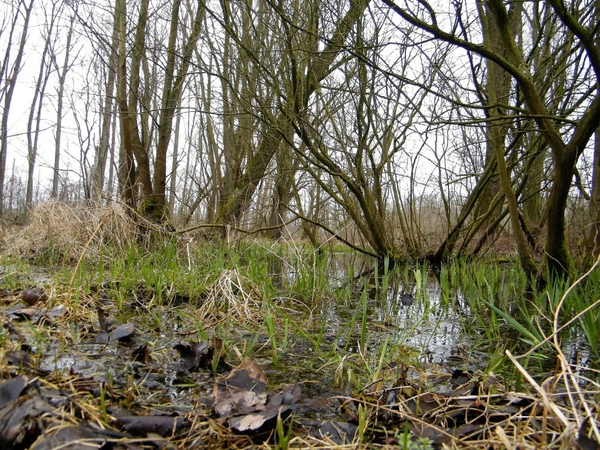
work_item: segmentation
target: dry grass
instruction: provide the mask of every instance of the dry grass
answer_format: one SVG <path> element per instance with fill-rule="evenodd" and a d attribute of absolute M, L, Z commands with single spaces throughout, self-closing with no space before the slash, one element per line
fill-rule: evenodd
<path fill-rule="evenodd" d="M 225 269 L 213 284 L 209 287 L 206 298 L 202 305 L 198 311 L 198 316 L 203 319 L 207 319 L 219 321 L 227 318 L 234 321 L 243 320 L 254 320 L 262 315 L 262 297 L 258 286 L 235 270 Z"/>
<path fill-rule="evenodd" d="M 18 254 L 28 257 L 50 257 L 66 261 L 77 261 L 84 253 L 93 258 L 98 256 L 107 245 L 118 250 L 124 251 L 130 243 L 136 239 L 138 232 L 138 228 L 135 222 L 123 206 L 117 203 L 106 205 L 95 204 L 73 205 L 52 201 L 39 204 L 31 213 L 29 223 L 18 232 L 6 235 L 4 245 L 6 253 Z"/>
<path fill-rule="evenodd" d="M 374 390 L 357 398 L 346 398 L 346 404 L 352 404 L 355 411 L 358 405 L 367 411 L 366 427 L 388 443 L 397 442 L 405 429 L 412 435 L 430 439 L 437 448 L 452 449 L 466 448 L 479 449 L 597 449 L 600 436 L 597 425 L 600 419 L 600 384 L 592 378 L 598 378 L 599 372 L 570 365 L 559 352 L 556 374 L 539 383 L 525 370 L 513 355 L 506 353 L 526 381 L 521 392 L 507 391 L 493 374 L 482 376 L 456 388 L 452 394 L 439 394 L 426 390 L 401 376 L 392 388 Z M 314 441 L 314 448 L 331 448 Z M 391 404 L 389 393 L 399 392 Z"/>
<path fill-rule="evenodd" d="M 353 442 L 341 446 L 326 436 L 314 437 L 297 428 L 289 448 L 403 448 L 396 442 L 406 423 L 413 436 L 431 437 L 440 448 L 511 449 L 550 448 L 554 449 L 597 448 L 600 436 L 597 424 L 600 420 L 600 372 L 571 364 L 562 352 L 558 336 L 560 329 L 560 306 L 555 312 L 553 333 L 544 341 L 553 344 L 557 358 L 556 372 L 542 380 L 536 379 L 521 365 L 527 356 L 515 357 L 507 351 L 507 357 L 525 381 L 520 392 L 510 392 L 494 374 L 483 375 L 454 390 L 454 394 L 436 394 L 428 384 L 417 385 L 406 376 L 399 376 L 399 366 L 390 367 L 389 374 L 376 382 L 378 389 L 347 400 L 366 409 L 365 441 L 376 436 L 376 442 L 360 442 L 357 434 Z M 39 418 L 45 421 L 45 435 L 39 435 L 39 444 L 50 434 L 85 425 L 100 436 L 93 439 L 134 448 L 153 448 L 157 441 L 165 447 L 192 448 L 203 447 L 228 448 L 259 448 L 248 436 L 235 434 L 220 422 L 199 401 L 185 416 L 187 427 L 176 436 L 131 439 L 110 434 L 119 430 L 98 396 L 99 380 L 80 376 L 71 372 L 42 374 L 26 367 L 8 367 L 6 351 L 19 351 L 20 342 L 8 340 L 0 350 L 0 380 L 27 369 L 32 381 L 62 401 L 59 407 Z M 76 206 L 50 202 L 39 205 L 32 213 L 29 225 L 5 238 L 5 251 L 39 257 L 51 251 L 68 261 L 97 256 L 107 247 L 123 251 L 139 237 L 139 226 L 121 205 Z M 225 268 L 208 288 L 201 306 L 185 315 L 203 318 L 205 329 L 222 320 L 259 322 L 265 311 L 261 287 L 235 270 Z M 82 289 L 76 303 L 71 301 L 73 280 L 66 293 L 52 292 L 49 297 L 55 305 L 66 304 L 66 313 L 45 329 L 42 321 L 36 330 L 39 341 L 54 342 L 68 350 L 70 344 L 78 340 L 71 334 L 98 330 L 97 306 L 98 298 Z M 106 390 L 106 402 L 117 404 L 124 397 L 116 389 L 112 398 Z M 359 423 L 358 418 L 343 416 L 340 411 L 340 421 Z M 38 399 L 39 395 L 32 388 L 31 399 Z M 390 391 L 396 392 L 394 402 L 390 402 Z M 82 446 L 87 443 L 83 439 L 72 444 Z"/>

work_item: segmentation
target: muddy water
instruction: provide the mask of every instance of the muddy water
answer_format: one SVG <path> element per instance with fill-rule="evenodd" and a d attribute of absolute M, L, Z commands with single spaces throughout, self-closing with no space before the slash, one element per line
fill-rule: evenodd
<path fill-rule="evenodd" d="M 354 255 L 338 254 L 328 260 L 330 282 L 341 289 L 350 287 L 354 294 L 349 301 L 327 301 L 314 309 L 318 316 L 317 324 L 327 323 L 325 336 L 329 339 L 336 336 L 357 315 L 362 291 L 366 290 L 368 295 L 367 314 L 369 339 L 375 346 L 387 337 L 393 345 L 407 347 L 420 363 L 445 364 L 450 360 L 461 360 L 477 369 L 486 362 L 480 357 L 486 354 L 477 352 L 476 346 L 480 341 L 478 336 L 465 335 L 463 325 L 471 320 L 471 312 L 467 299 L 459 292 L 450 293 L 449 298 L 443 298 L 441 287 L 435 276 L 428 275 L 424 287 L 420 289 L 397 278 L 389 277 L 387 290 L 382 292 L 381 279 L 377 290 L 372 274 L 373 263 L 370 259 Z M 293 282 L 296 273 L 289 268 L 294 266 L 289 264 L 278 267 L 281 271 L 277 277 Z M 358 346 L 354 344 L 348 347 L 341 337 L 337 343 L 352 352 L 359 352 Z M 412 298 L 412 302 L 403 302 L 401 296 L 407 292 Z M 370 274 L 362 278 L 358 276 L 364 273 Z M 359 327 L 362 316 L 357 319 Z M 469 361 L 469 355 L 473 356 L 473 361 Z M 347 281 L 352 277 L 355 281 Z"/>
<path fill-rule="evenodd" d="M 350 365 L 355 361 L 360 361 L 375 365 L 385 345 L 385 366 L 412 366 L 414 377 L 426 372 L 450 374 L 459 369 L 473 372 L 484 369 L 489 359 L 486 349 L 481 347 L 480 336 L 467 333 L 464 326 L 472 321 L 468 301 L 459 293 L 452 293 L 444 299 L 439 283 L 434 276 L 429 276 L 421 289 L 390 277 L 387 289 L 376 288 L 372 275 L 358 276 L 372 271 L 372 261 L 364 258 L 346 255 L 337 255 L 327 261 L 330 276 L 329 282 L 338 289 L 352 292 L 351 296 L 340 295 L 338 300 L 332 299 L 315 304 L 311 309 L 314 321 L 311 329 L 306 331 L 313 337 L 320 336 L 316 354 L 315 343 L 297 336 L 290 337 L 289 350 L 277 356 L 277 362 L 273 363 L 273 351 L 267 343 L 259 354 L 270 382 L 283 384 L 292 380 L 303 380 L 303 389 L 310 397 L 319 398 L 356 393 L 356 379 L 352 377 Z M 283 263 L 272 260 L 271 269 L 280 283 L 292 285 L 298 275 L 293 263 Z M 363 337 L 363 305 L 360 298 L 366 294 L 366 325 Z M 411 293 L 412 301 L 403 301 L 402 293 Z M 452 388 L 440 384 L 436 390 L 443 392 Z"/>

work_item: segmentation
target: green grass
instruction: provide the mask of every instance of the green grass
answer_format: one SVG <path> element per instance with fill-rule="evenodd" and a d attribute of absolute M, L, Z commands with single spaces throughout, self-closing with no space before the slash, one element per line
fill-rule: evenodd
<path fill-rule="evenodd" d="M 467 332 L 483 331 L 488 343 L 507 342 L 507 335 L 513 336 L 504 347 L 518 353 L 528 353 L 527 363 L 532 370 L 538 370 L 541 360 L 551 360 L 554 356 L 554 345 L 553 333 L 558 330 L 557 342 L 578 336 L 584 337 L 592 353 L 597 349 L 598 339 L 597 330 L 600 325 L 600 305 L 594 305 L 600 297 L 600 269 L 593 270 L 583 279 L 576 283 L 572 280 L 553 281 L 543 290 L 535 292 L 535 280 L 528 280 L 516 262 L 499 264 L 493 261 L 477 262 L 459 262 L 449 267 L 440 274 L 440 283 L 443 297 L 447 296 L 449 292 L 458 291 L 468 299 L 472 314 L 472 320 L 464 325 Z M 497 366 L 507 361 L 492 354 L 491 358 Z M 528 285 L 534 286 L 534 292 L 528 291 Z M 530 348 L 535 350 L 529 353 Z"/>
<path fill-rule="evenodd" d="M 338 395 L 360 397 L 366 392 L 383 392 L 401 381 L 402 370 L 411 370 L 411 383 L 423 373 L 425 381 L 430 372 L 448 371 L 449 361 L 442 361 L 441 368 L 425 359 L 432 346 L 464 344 L 469 346 L 454 364 L 476 372 L 481 381 L 497 376 L 506 388 L 518 391 L 530 384 L 505 351 L 518 356 L 519 363 L 534 374 L 547 378 L 556 358 L 556 343 L 588 341 L 592 368 L 598 362 L 597 345 L 600 338 L 600 270 L 593 270 L 582 279 L 550 283 L 546 289 L 527 293 L 529 281 L 516 262 L 462 261 L 441 268 L 436 280 L 427 264 L 398 266 L 385 259 L 369 276 L 355 280 L 353 254 L 332 255 L 292 241 L 273 243 L 269 241 L 238 242 L 229 245 L 207 242 L 192 244 L 168 238 L 153 241 L 151 250 L 135 242 L 123 250 L 105 245 L 94 260 L 88 254 L 78 262 L 66 261 L 60 253 L 51 249 L 33 259 L 1 256 L 3 287 L 8 293 L 6 303 L 18 304 L 21 289 L 43 285 L 49 294 L 48 306 L 66 303 L 67 319 L 57 320 L 55 329 L 23 323 L 27 342 L 40 356 L 54 351 L 57 361 L 86 338 L 100 332 L 95 308 L 98 302 L 105 302 L 120 323 L 133 321 L 140 338 L 152 347 L 153 354 L 168 355 L 173 351 L 172 342 L 208 341 L 217 336 L 224 344 L 207 369 L 220 377 L 219 360 L 233 367 L 246 356 L 252 356 L 275 373 L 277 383 L 315 384 Z M 227 293 L 234 300 L 250 295 L 256 302 L 249 317 L 233 317 L 227 310 L 217 319 L 199 314 L 223 273 L 237 275 L 242 282 Z M 136 402 L 135 391 L 141 381 L 134 372 L 112 372 L 108 366 L 100 394 L 101 419 L 107 420 L 107 406 L 119 393 L 111 386 L 125 385 L 124 405 Z M 358 440 L 368 446 L 372 429 L 370 404 L 357 406 Z M 288 448 L 294 432 L 292 419 L 279 417 L 272 437 L 278 448 Z M 398 439 L 400 449 L 433 448 L 428 440 L 416 438 L 400 425 L 389 435 Z M 461 322 L 448 341 L 434 343 L 432 339 L 452 313 Z M 7 326 L 0 328 L 0 351 L 16 349 Z M 415 294 L 416 304 L 407 310 L 398 304 L 398 296 L 403 290 Z M 336 266 L 334 258 L 345 258 L 342 266 Z"/>
<path fill-rule="evenodd" d="M 266 335 L 272 362 L 277 364 L 292 348 L 292 342 L 306 342 L 313 353 L 302 362 L 309 368 L 335 368 L 339 379 L 350 380 L 358 389 L 397 356 L 394 349 L 404 346 L 407 337 L 418 332 L 427 321 L 437 330 L 447 309 L 457 307 L 458 299 L 468 304 L 469 314 L 463 318 L 462 333 L 484 337 L 476 343 L 478 350 L 490 348 L 488 368 L 518 382 L 517 376 L 504 356 L 504 350 L 509 349 L 518 354 L 537 346 L 527 361 L 530 367 L 539 367 L 540 359 L 552 357 L 552 343 L 546 338 L 552 334 L 554 319 L 562 327 L 559 339 L 580 335 L 596 350 L 599 339 L 600 307 L 592 306 L 600 297 L 600 271 L 595 270 L 569 291 L 572 282 L 553 283 L 543 291 L 526 295 L 529 282 L 517 263 L 459 261 L 451 265 L 442 267 L 438 275 L 440 300 L 439 315 L 432 319 L 432 305 L 428 292 L 431 276 L 428 266 L 392 266 L 387 258 L 374 272 L 369 280 L 355 281 L 354 266 L 349 262 L 344 278 L 332 279 L 332 255 L 295 243 L 243 242 L 229 246 L 206 242 L 194 246 L 184 245 L 170 238 L 155 242 L 151 251 L 139 244 L 132 244 L 123 253 L 118 249 L 104 248 L 95 261 L 84 257 L 78 266 L 61 261 L 57 253 L 50 251 L 29 262 L 16 258 L 2 257 L 4 288 L 17 291 L 36 283 L 22 278 L 21 274 L 36 272 L 51 267 L 53 288 L 58 294 L 70 286 L 68 309 L 79 309 L 93 293 L 92 286 L 102 286 L 121 312 L 136 298 L 146 304 L 146 317 L 140 320 L 148 329 L 161 326 L 160 308 L 171 308 L 202 338 L 209 337 L 204 322 L 196 318 L 189 309 L 174 310 L 176 301 L 190 307 L 198 307 L 203 303 L 206 293 L 224 270 L 233 270 L 257 288 L 263 305 L 259 314 L 262 319 L 242 325 L 230 318 L 219 324 L 214 332 L 225 340 L 227 349 L 236 348 L 243 356 L 256 353 L 261 334 Z M 372 325 L 375 308 L 386 309 L 386 319 L 392 323 L 399 311 L 392 295 L 399 286 L 414 293 L 424 312 L 406 328 L 389 334 Z M 328 321 L 328 309 L 339 311 L 334 328 Z M 418 351 L 425 353 L 430 341 L 425 339 Z M 7 340 L 0 334 L 0 345 Z M 238 341 L 243 333 L 245 342 Z"/>

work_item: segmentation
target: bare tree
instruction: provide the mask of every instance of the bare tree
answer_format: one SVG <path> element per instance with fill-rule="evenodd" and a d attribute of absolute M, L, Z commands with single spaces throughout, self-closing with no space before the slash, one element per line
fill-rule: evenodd
<path fill-rule="evenodd" d="M 579 62 L 572 66 L 572 82 L 579 89 L 570 91 L 569 100 L 570 108 L 562 111 L 569 116 L 569 121 L 565 123 L 565 116 L 552 115 L 546 100 L 548 92 L 541 91 L 534 81 L 535 70 L 519 45 L 515 33 L 511 28 L 509 14 L 504 3 L 500 0 L 488 1 L 489 17 L 497 24 L 502 52 L 495 51 L 487 46 L 454 33 L 455 29 L 445 30 L 433 8 L 422 8 L 422 3 L 416 4 L 408 2 L 403 7 L 391 0 L 383 0 L 396 15 L 438 40 L 447 42 L 495 63 L 510 75 L 519 90 L 519 98 L 523 98 L 523 106 L 519 111 L 531 119 L 536 126 L 535 133 L 539 133 L 551 152 L 553 177 L 544 216 L 547 231 L 545 243 L 546 265 L 552 274 L 562 275 L 568 273 L 570 265 L 565 230 L 565 212 L 576 163 L 588 144 L 600 121 L 600 96 L 595 88 L 600 72 L 600 51 L 594 38 L 597 21 L 593 20 L 595 16 L 581 12 L 590 9 L 590 4 L 576 3 L 567 8 L 559 0 L 549 0 L 545 2 L 561 20 L 554 36 L 557 43 L 573 38 L 577 40 L 577 50 L 570 54 L 570 60 Z M 462 18 L 456 17 L 453 23 L 458 23 Z"/>
<path fill-rule="evenodd" d="M 292 63 L 296 60 L 291 57 L 287 75 L 291 80 L 292 93 L 284 96 L 284 101 L 279 107 L 280 112 L 275 116 L 268 119 L 266 130 L 262 136 L 255 152 L 249 156 L 244 171 L 226 198 L 222 199 L 216 219 L 218 224 L 228 224 L 238 221 L 249 206 L 252 198 L 272 159 L 284 138 L 285 133 L 292 124 L 296 115 L 301 114 L 307 107 L 312 94 L 318 89 L 319 85 L 330 73 L 334 62 L 344 50 L 347 37 L 368 6 L 369 0 L 358 0 L 350 3 L 346 12 L 335 24 L 335 28 L 327 39 L 325 48 L 314 53 L 307 61 L 306 72 L 302 73 Z M 243 43 L 241 36 L 235 34 L 234 37 L 238 43 Z M 285 16 L 285 11 L 278 9 L 279 12 Z"/>
<path fill-rule="evenodd" d="M 25 49 L 25 45 L 29 31 L 29 23 L 34 4 L 34 0 L 27 1 L 21 0 L 11 8 L 11 23 L 9 31 L 9 36 L 0 72 L 2 83 L 1 90 L 3 97 L 3 105 L 2 114 L 0 120 L 0 216 L 1 218 L 4 210 L 4 188 L 6 165 L 8 146 L 8 121 L 14 93 L 21 70 L 21 65 Z M 22 20 L 21 31 L 20 37 L 18 37 L 18 45 L 14 59 L 12 55 L 13 47 L 13 38 L 15 38 L 18 30 L 20 19 Z"/>
<path fill-rule="evenodd" d="M 379 50 L 389 36 L 382 35 L 380 23 L 376 23 L 367 28 L 366 21 L 361 20 L 351 43 L 356 58 L 340 68 L 340 75 L 321 87 L 316 95 L 318 114 L 311 119 L 306 112 L 294 125 L 308 151 L 304 156 L 305 167 L 328 195 L 345 211 L 364 241 L 363 250 L 382 259 L 386 257 L 398 261 L 407 257 L 421 256 L 420 240 L 411 238 L 408 228 L 401 226 L 400 233 L 394 232 L 393 204 L 395 195 L 397 219 L 406 224 L 405 210 L 398 205 L 402 201 L 396 187 L 402 177 L 400 159 L 412 133 L 412 124 L 422 107 L 427 91 L 417 89 L 405 83 L 390 87 L 386 75 L 374 69 L 368 63 L 381 64 Z M 413 54 L 408 45 L 403 47 L 395 64 L 409 71 Z M 424 73 L 422 83 L 431 85 L 435 73 Z M 402 234 L 404 238 L 402 250 L 397 235 Z M 315 172 L 316 166 L 326 174 Z M 418 170 L 414 163 L 409 169 Z M 370 20 L 376 17 L 371 13 Z"/>
<path fill-rule="evenodd" d="M 43 33 L 44 45 L 41 55 L 41 59 L 38 73 L 34 89 L 34 94 L 28 118 L 27 126 L 28 170 L 26 196 L 25 200 L 26 204 L 24 222 L 28 223 L 29 210 L 32 204 L 34 177 L 34 172 L 38 149 L 38 144 L 40 133 L 40 126 L 42 119 L 42 110 L 45 101 L 47 84 L 52 72 L 52 53 L 56 45 L 57 34 L 55 28 L 62 12 L 58 2 L 52 2 L 50 10 L 44 9 L 46 20 Z M 61 128 L 57 125 L 57 130 Z"/>
<path fill-rule="evenodd" d="M 76 2 L 67 25 L 67 33 L 62 64 L 60 67 L 57 59 L 58 55 L 54 52 L 52 62 L 54 66 L 54 70 L 58 73 L 58 83 L 56 95 L 56 123 L 53 170 L 54 170 L 52 186 L 51 197 L 56 198 L 58 194 L 58 190 L 60 171 L 61 148 L 64 108 L 65 87 L 68 73 L 72 65 L 71 57 L 72 47 L 72 42 L 75 20 L 77 12 L 77 4 Z"/>
<path fill-rule="evenodd" d="M 162 220 L 167 216 L 166 205 L 167 157 L 169 145 L 172 135 L 172 123 L 179 106 L 189 67 L 200 32 L 204 14 L 204 7 L 198 4 L 190 20 L 191 31 L 184 42 L 180 42 L 180 20 L 181 0 L 176 0 L 172 3 L 166 52 L 167 57 L 164 68 L 158 117 L 152 117 L 156 122 L 155 135 L 151 134 L 148 124 L 144 118 L 150 118 L 149 93 L 157 89 L 151 78 L 153 72 L 146 72 L 149 60 L 146 50 L 146 43 L 149 8 L 149 0 L 142 0 L 135 29 L 130 68 L 127 67 L 128 51 L 126 47 L 128 15 L 125 2 L 118 1 L 118 14 L 120 18 L 118 88 L 121 123 L 122 140 L 127 160 L 128 183 L 125 187 L 126 197 L 129 201 L 133 202 L 133 173 L 135 172 L 141 187 L 143 197 L 140 206 L 143 213 L 156 220 Z M 155 142 L 155 154 L 152 168 L 151 139 Z M 136 116 L 142 107 L 140 123 Z M 146 86 L 141 86 L 142 81 L 146 82 Z"/>

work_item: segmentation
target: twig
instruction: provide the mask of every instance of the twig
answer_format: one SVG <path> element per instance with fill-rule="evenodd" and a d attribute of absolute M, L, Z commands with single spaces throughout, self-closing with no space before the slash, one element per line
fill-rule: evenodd
<path fill-rule="evenodd" d="M 504 351 L 508 357 L 527 380 L 534 388 L 540 396 L 544 404 L 549 410 L 553 411 L 557 418 L 562 422 L 565 427 L 573 428 L 572 424 L 570 424 L 568 420 L 563 413 L 558 407 L 557 405 L 550 401 L 547 394 L 531 376 L 527 372 L 524 368 L 512 354 L 509 350 Z"/>

